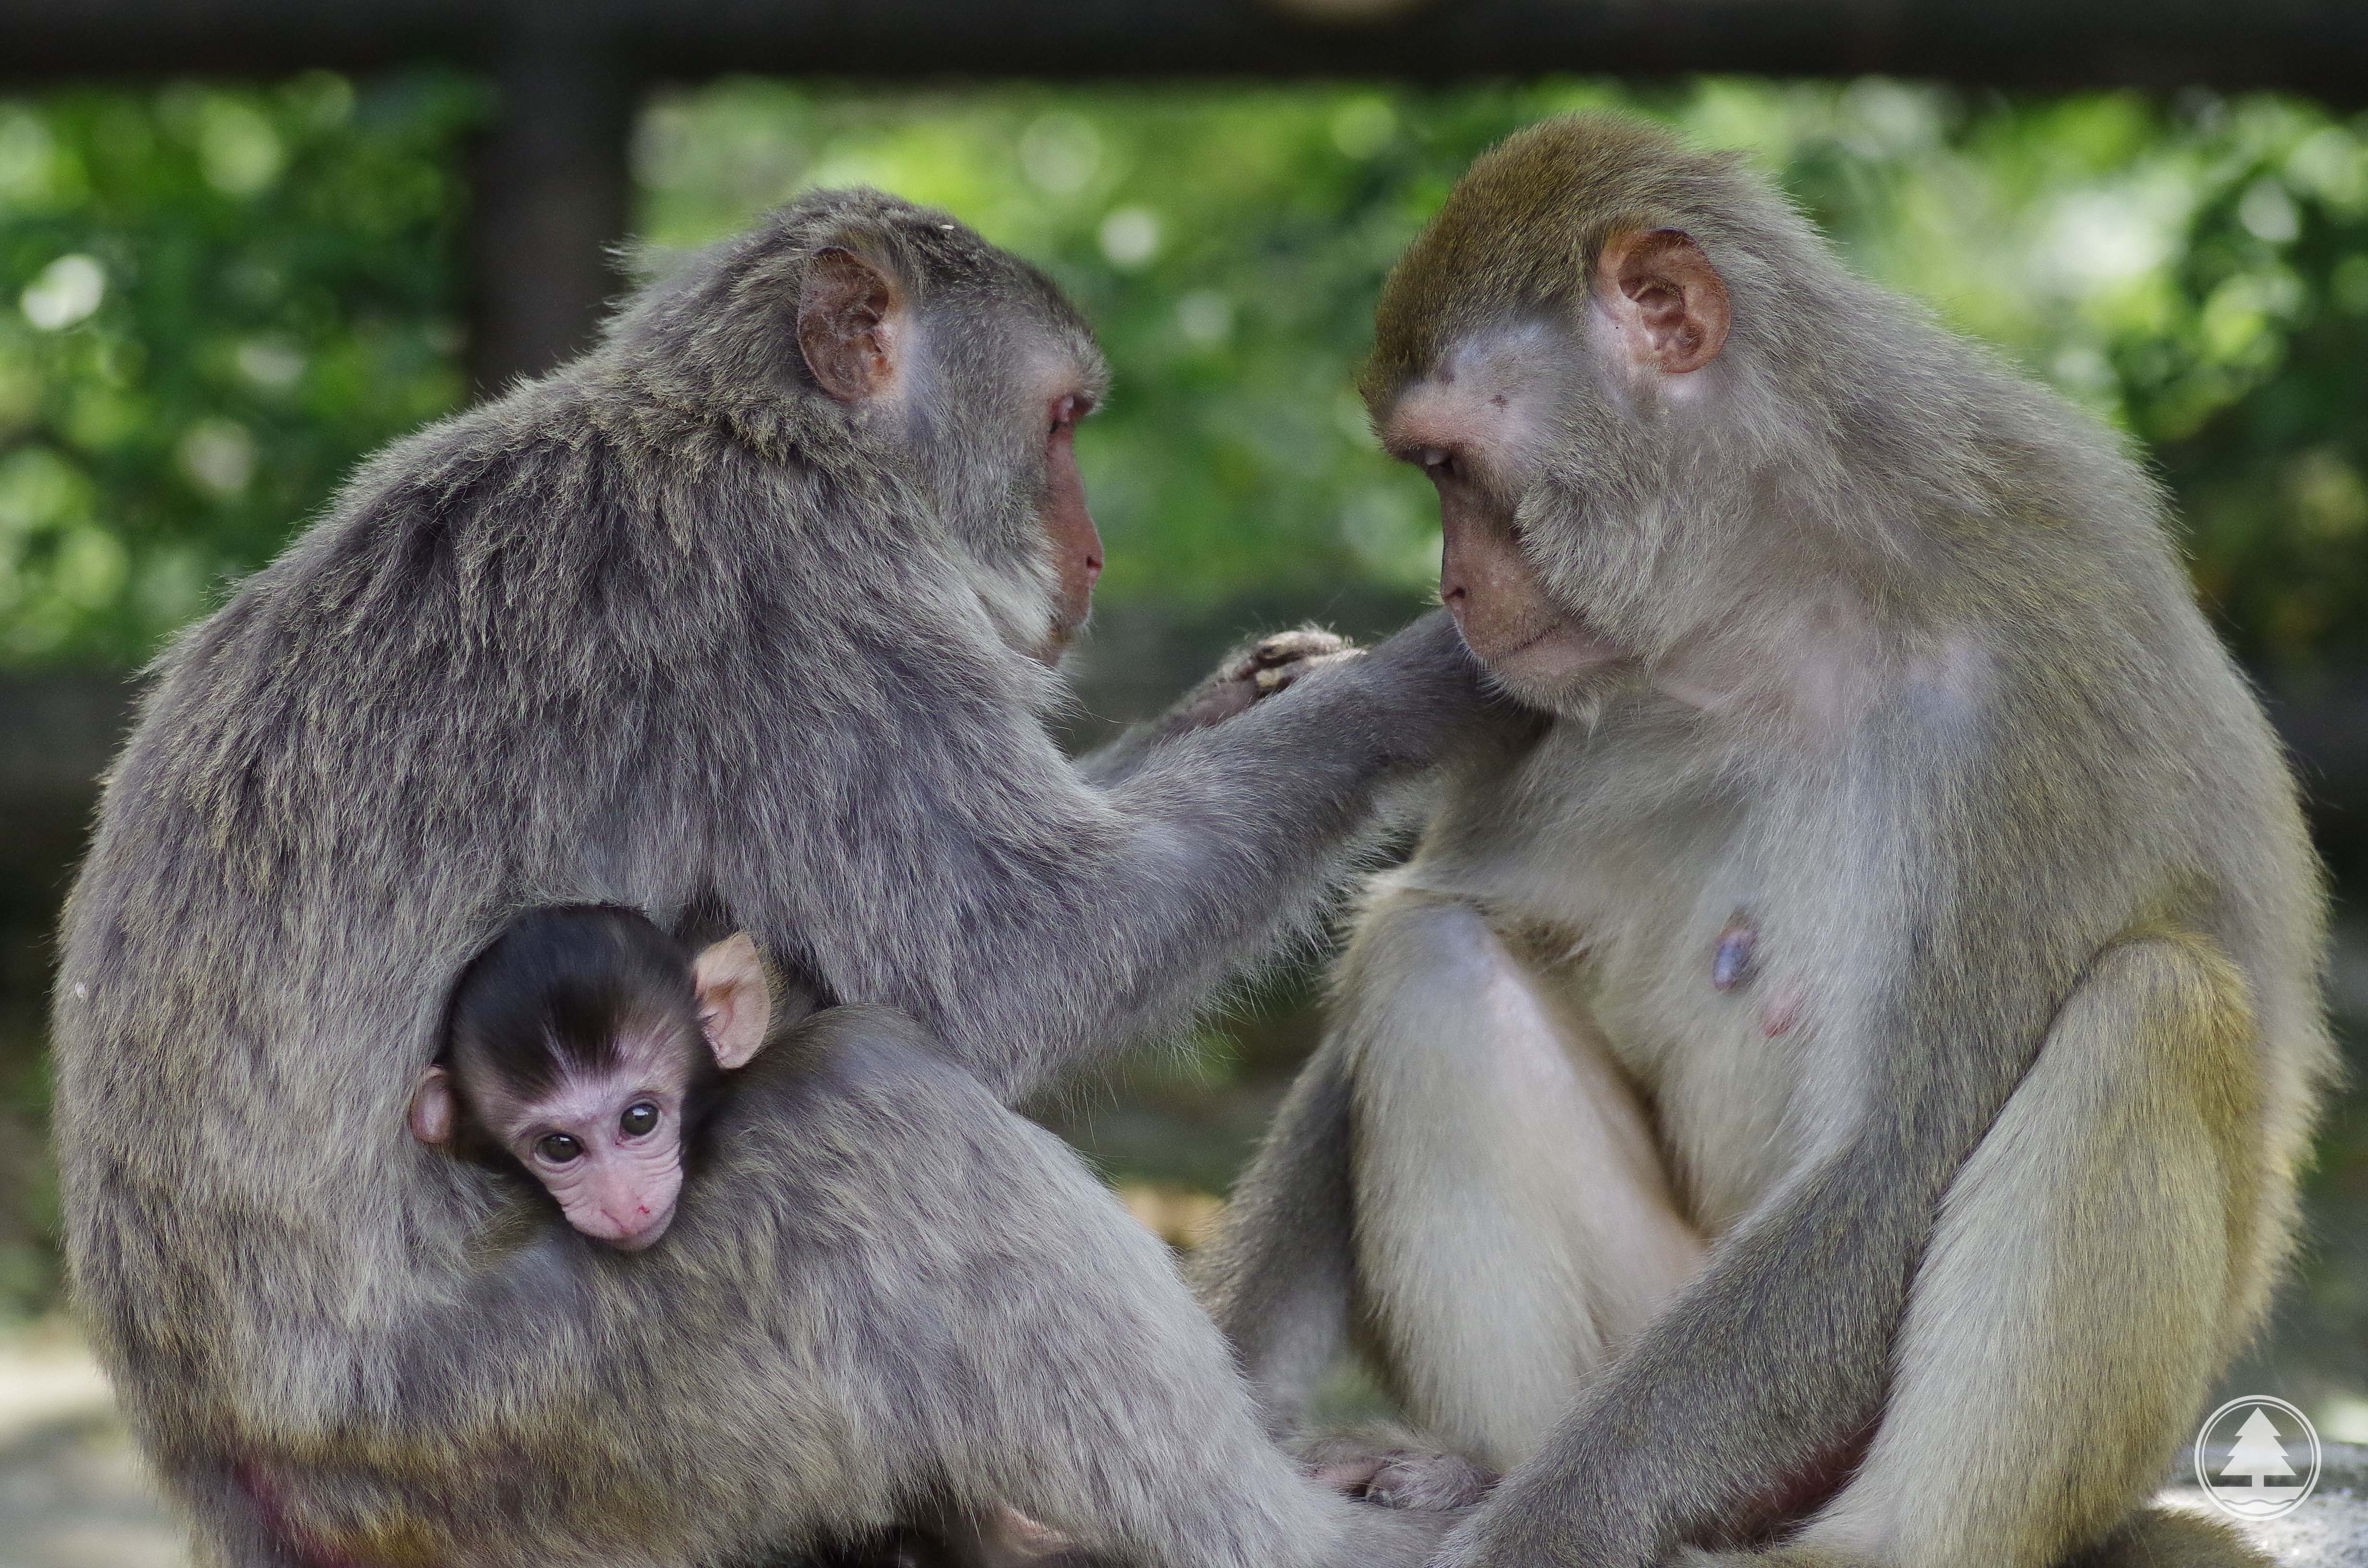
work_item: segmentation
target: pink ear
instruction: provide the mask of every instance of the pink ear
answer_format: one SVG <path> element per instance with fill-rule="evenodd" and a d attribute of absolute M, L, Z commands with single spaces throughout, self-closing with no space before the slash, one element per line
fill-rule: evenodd
<path fill-rule="evenodd" d="M 432 1065 L 424 1071 L 415 1088 L 407 1114 L 407 1125 L 413 1136 L 423 1144 L 438 1148 L 449 1147 L 454 1140 L 457 1107 L 448 1071 L 440 1065 Z"/>
<path fill-rule="evenodd" d="M 771 997 L 757 947 L 749 934 L 743 931 L 704 949 L 694 960 L 693 976 L 701 1029 L 721 1067 L 728 1071 L 745 1066 L 761 1049 L 771 1021 Z"/>
<path fill-rule="evenodd" d="M 832 246 L 818 250 L 810 261 L 801 290 L 798 312 L 798 340 L 807 367 L 824 391 L 837 401 L 854 403 L 875 397 L 892 389 L 898 369 L 895 354 L 905 321 L 902 292 L 889 274 L 845 247 Z"/>
<path fill-rule="evenodd" d="M 1614 235 L 1605 245 L 1598 264 L 1596 294 L 1614 323 L 1630 361 L 1672 375 L 1693 371 L 1711 362 L 1720 352 L 1731 324 L 1731 306 L 1724 282 L 1706 255 L 1689 235 L 1674 228 Z"/>

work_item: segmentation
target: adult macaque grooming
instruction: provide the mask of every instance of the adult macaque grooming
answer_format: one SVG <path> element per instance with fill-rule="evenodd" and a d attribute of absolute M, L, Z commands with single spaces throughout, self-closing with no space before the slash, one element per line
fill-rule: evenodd
<path fill-rule="evenodd" d="M 67 918 L 55 1029 L 68 1245 L 82 1304 L 142 1444 L 197 1516 L 209 1560 L 243 1565 L 714 1564 L 925 1517 L 1011 1507 L 1094 1551 L 1149 1564 L 1287 1565 L 1418 1556 L 1424 1523 L 1343 1501 L 1297 1476 L 1269 1446 L 1216 1337 L 1155 1244 L 1137 1243 L 1087 1177 L 996 1104 L 1098 1050 L 1171 1026 L 1217 983 L 1316 910 L 1366 825 L 1376 790 L 1484 724 L 1476 676 L 1444 618 L 1086 781 L 1040 722 L 1100 562 L 1071 442 L 1105 375 L 1087 332 L 1043 278 L 940 214 L 860 191 L 807 198 L 643 293 L 586 358 L 397 446 L 361 472 L 330 515 L 171 651 L 118 767 Z M 450 976 L 520 906 L 607 903 L 747 932 L 820 1002 L 894 1004 L 977 1077 L 852 1047 L 833 1079 L 734 1088 L 744 1140 L 695 1176 L 664 1245 L 630 1256 L 553 1233 L 506 1182 L 406 1137 L 405 1105 L 434 1049 Z"/>
<path fill-rule="evenodd" d="M 414 1089 L 406 1122 L 418 1142 L 529 1177 L 550 1195 L 572 1227 L 597 1240 L 636 1252 L 659 1241 L 675 1213 L 687 1162 L 722 1092 L 722 1074 L 745 1067 L 764 1045 L 772 1003 L 757 946 L 743 931 L 692 954 L 636 911 L 586 904 L 524 913 L 465 968 L 453 990 L 442 1051 Z"/>
<path fill-rule="evenodd" d="M 1477 162 L 1387 282 L 1365 392 L 1388 449 L 1435 479 L 1445 532 L 1442 597 L 1495 679 L 1553 722 L 1522 755 L 1475 755 L 1411 864 L 1376 888 L 1339 971 L 1336 1023 L 1248 1177 L 1212 1277 L 1220 1314 L 1280 1421 L 1354 1316 L 1415 1417 L 1509 1476 L 1442 1551 L 1444 1564 L 1634 1566 L 1711 1547 L 1795 1564 L 2042 1568 L 2095 1543 L 2135 1563 L 2230 1561 L 2241 1550 L 2206 1527 L 2132 1510 L 2150 1493 L 2219 1368 L 2257 1322 L 2287 1245 L 2314 1094 L 2329 1063 L 2316 988 L 2322 895 L 2286 772 L 2253 698 L 2198 613 L 2166 535 L 2161 501 L 2114 438 L 1843 267 L 1784 199 L 1737 166 L 1629 124 L 1578 118 L 1533 128 Z"/>

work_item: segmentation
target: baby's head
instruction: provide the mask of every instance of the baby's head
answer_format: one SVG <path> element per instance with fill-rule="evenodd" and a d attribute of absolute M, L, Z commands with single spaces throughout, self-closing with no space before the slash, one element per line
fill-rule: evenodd
<path fill-rule="evenodd" d="M 463 970 L 450 1002 L 442 1051 L 418 1082 L 409 1108 L 409 1130 L 426 1144 L 522 1168 L 552 1196 L 570 1224 L 586 1235 L 630 1251 L 649 1246 L 666 1230 L 678 1199 L 688 1142 L 712 1108 L 721 1073 L 744 1066 L 762 1046 L 770 1019 L 770 997 L 754 941 L 741 932 L 692 955 L 642 915 L 621 907 L 585 905 L 529 910 Z"/>

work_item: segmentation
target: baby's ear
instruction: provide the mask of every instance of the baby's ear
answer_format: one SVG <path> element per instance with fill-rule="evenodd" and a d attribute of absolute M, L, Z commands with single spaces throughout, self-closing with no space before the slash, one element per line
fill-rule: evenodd
<path fill-rule="evenodd" d="M 407 1125 L 413 1136 L 423 1144 L 438 1148 L 449 1148 L 454 1140 L 457 1118 L 457 1105 L 449 1073 L 442 1065 L 431 1065 L 424 1071 L 415 1088 L 407 1113 Z"/>
<path fill-rule="evenodd" d="M 700 1028 L 721 1068 L 729 1071 L 745 1066 L 761 1049 L 770 1025 L 772 1003 L 761 960 L 753 938 L 744 930 L 703 949 L 694 960 L 693 976 Z"/>

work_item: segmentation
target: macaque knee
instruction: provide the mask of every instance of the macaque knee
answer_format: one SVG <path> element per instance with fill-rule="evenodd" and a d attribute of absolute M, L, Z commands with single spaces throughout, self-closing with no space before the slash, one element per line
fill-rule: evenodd
<path fill-rule="evenodd" d="M 1508 957 L 1502 943 L 1477 911 L 1467 903 L 1392 884 L 1384 879 L 1366 906 L 1341 964 L 1338 989 L 1341 1011 L 1352 1018 L 1372 1009 L 1466 997 L 1479 994 L 1501 970 Z"/>

